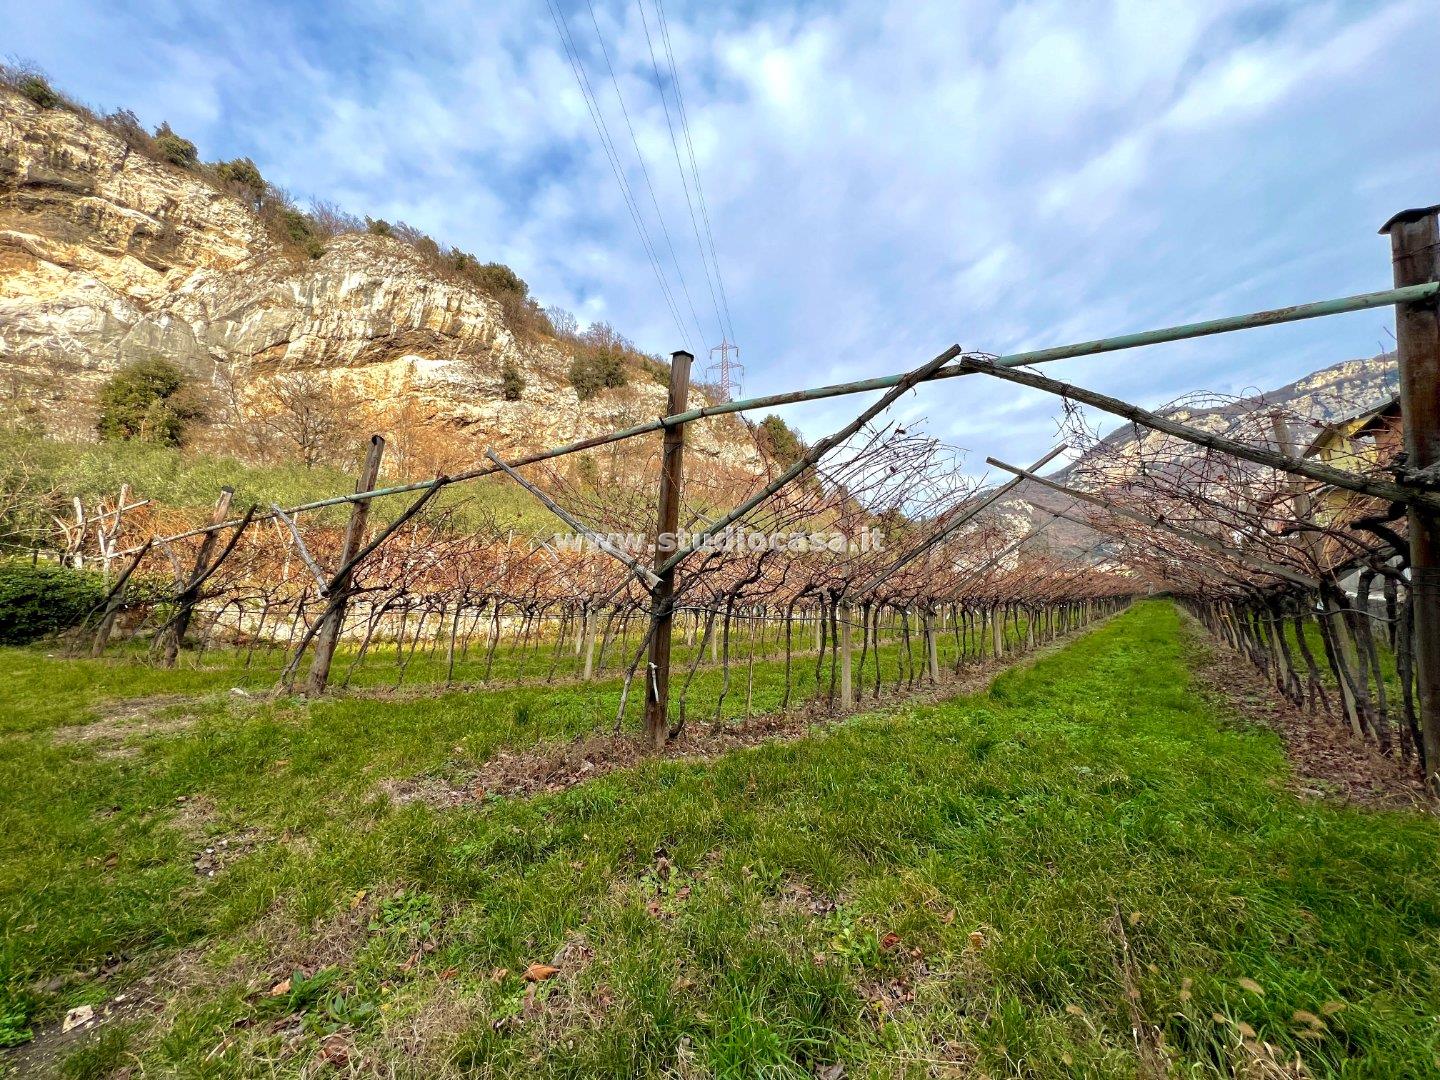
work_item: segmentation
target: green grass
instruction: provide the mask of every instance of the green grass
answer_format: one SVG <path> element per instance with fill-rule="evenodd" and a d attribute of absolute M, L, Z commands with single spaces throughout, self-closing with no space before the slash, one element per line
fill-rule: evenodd
<path fill-rule="evenodd" d="M 1168 604 L 1146 603 L 977 696 L 853 719 L 803 740 L 734 753 L 709 763 L 655 762 L 534 800 L 492 799 L 464 810 L 394 805 L 373 793 L 380 778 L 462 766 L 539 737 L 588 730 L 610 688 L 532 687 L 393 702 L 227 703 L 185 732 L 145 739 L 137 756 L 112 760 L 30 730 L 5 739 L 0 881 L 7 1015 L 29 1026 L 123 988 L 82 974 L 107 955 L 138 954 L 129 978 L 169 958 L 180 986 L 162 1017 L 84 1049 L 77 1076 L 140 1060 L 148 1076 L 300 1075 L 330 1037 L 363 1070 L 411 1075 L 811 1076 L 819 1066 L 843 1062 L 847 1075 L 1139 1076 L 1132 1020 L 1158 1032 L 1180 1075 L 1230 1075 L 1249 1061 L 1245 1029 L 1318 1075 L 1410 1077 L 1433 1073 L 1440 1048 L 1440 876 L 1436 822 L 1419 814 L 1373 813 L 1299 800 L 1285 791 L 1283 754 L 1276 737 L 1221 716 L 1190 686 L 1186 660 L 1197 648 Z M 217 832 L 254 828 L 270 839 L 212 879 L 197 879 L 171 819 L 179 796 L 212 800 Z M 558 976 L 529 990 L 518 973 L 569 944 Z M 34 984 L 58 973 L 72 978 L 53 993 Z"/>
<path fill-rule="evenodd" d="M 248 664 L 244 650 L 210 648 L 197 660 L 193 652 L 182 653 L 177 667 L 169 670 L 154 666 L 145 643 L 127 643 L 98 660 L 65 656 L 61 648 L 0 649 L 0 676 L 12 689 L 6 714 L 0 717 L 0 732 L 36 731 L 51 727 L 89 722 L 105 713 L 104 704 L 162 695 L 197 695 L 238 688 L 257 694 L 272 691 L 285 660 L 283 651 L 258 651 Z M 508 639 L 497 649 L 489 673 L 492 682 L 527 681 L 543 686 L 549 669 L 551 644 L 543 645 L 538 653 L 528 647 L 520 649 Z M 374 644 L 349 681 L 357 691 L 393 687 L 400 672 L 394 644 Z M 405 668 L 403 685 L 413 687 L 442 683 L 447 673 L 443 647 L 437 656 L 418 652 Z M 481 682 L 487 667 L 483 643 L 478 643 L 455 666 L 456 683 Z M 338 691 L 355 657 L 355 647 L 349 644 L 337 651 L 332 684 Z M 556 679 L 573 678 L 576 662 L 568 649 Z M 613 681 L 616 657 L 610 656 L 602 680 Z M 202 706 L 213 711 L 213 701 Z"/>
<path fill-rule="evenodd" d="M 235 488 L 234 505 L 239 509 L 254 503 L 265 509 L 273 502 L 287 507 L 354 491 L 355 474 L 328 467 L 306 468 L 296 463 L 258 467 L 226 456 L 135 441 L 79 443 L 47 438 L 26 430 L 0 425 L 0 486 L 35 496 L 26 520 L 0 521 L 0 529 L 24 533 L 33 526 L 47 536 L 53 531 L 41 502 L 48 493 L 57 493 L 59 506 L 78 496 L 90 507 L 99 498 L 113 499 L 123 483 L 130 484 L 135 498 L 152 500 L 164 506 L 209 511 L 223 485 Z M 450 510 L 455 526 L 513 528 L 521 534 L 550 535 L 560 524 L 526 492 L 509 482 L 488 478 L 469 485 L 465 491 L 450 490 L 438 497 L 435 508 Z M 402 511 L 412 496 L 376 500 L 371 521 L 389 520 Z M 317 512 L 305 521 L 343 522 L 349 510 L 343 506 Z M 397 484 L 417 479 L 382 473 L 382 484 Z"/>
<path fill-rule="evenodd" d="M 9 689 L 6 711 L 0 715 L 0 734 L 87 723 L 105 713 L 104 705 L 163 695 L 200 695 L 238 688 L 251 693 L 269 692 L 274 686 L 287 657 L 282 645 L 254 651 L 218 647 L 182 652 L 174 670 L 155 667 L 146 639 L 112 644 L 102 659 L 66 655 L 63 645 L 0 649 L 0 679 Z M 538 643 L 516 644 L 516 630 L 508 627 L 492 657 L 487 656 L 484 624 L 465 652 L 457 654 L 452 680 L 457 687 L 525 682 L 537 692 L 521 700 L 571 709 L 573 699 L 562 684 L 579 678 L 584 664 L 567 639 L 556 662 L 554 633 Z M 443 640 L 434 648 L 425 640 L 419 650 L 400 649 L 392 642 L 373 642 L 360 661 L 354 641 L 337 650 L 331 681 L 332 690 L 365 692 L 400 687 L 435 689 L 450 674 Z M 612 692 L 603 698 L 583 695 L 586 723 L 595 724 L 618 709 L 619 670 L 630 664 L 644 629 L 637 624 L 608 646 L 594 684 Z M 699 653 L 700 665 L 692 693 L 692 716 L 712 717 L 721 679 L 708 646 L 701 652 L 699 631 L 690 645 L 677 633 L 673 656 L 681 682 Z M 756 646 L 754 713 L 769 711 L 779 706 L 783 690 L 783 640 L 774 626 L 768 626 Z M 794 635 L 792 704 L 830 690 L 830 653 L 817 670 L 813 630 L 797 628 Z M 730 690 L 724 715 L 744 715 L 749 641 L 745 630 L 732 630 Z M 900 631 L 882 627 L 879 657 L 882 687 L 888 688 L 902 677 Z M 952 632 L 937 633 L 937 658 L 943 671 L 951 670 L 960 652 Z M 989 634 L 966 638 L 967 655 L 990 652 Z M 922 638 L 912 626 L 910 647 L 917 672 L 924 667 Z M 873 691 L 876 656 L 873 650 L 866 655 L 863 685 Z M 1006 626 L 1007 650 L 1024 644 L 1013 626 Z M 189 707 L 188 712 L 217 710 L 214 701 Z M 860 648 L 853 650 L 859 687 Z M 490 690 L 486 701 L 509 704 Z M 574 733 L 568 728 L 551 734 Z"/>

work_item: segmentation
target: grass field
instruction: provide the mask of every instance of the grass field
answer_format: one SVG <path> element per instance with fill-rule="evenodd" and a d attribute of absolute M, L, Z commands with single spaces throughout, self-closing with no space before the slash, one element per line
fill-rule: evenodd
<path fill-rule="evenodd" d="M 67 1075 L 91 1077 L 141 1065 L 144 1075 L 540 1075 L 834 1076 L 1133 1076 L 1153 1074 L 1166 1059 L 1180 1075 L 1294 1075 L 1297 1055 L 1308 1075 L 1415 1077 L 1440 1069 L 1440 826 L 1422 814 L 1369 812 L 1301 800 L 1286 791 L 1284 754 L 1274 735 L 1224 718 L 1190 683 L 1187 662 L 1201 648 L 1167 603 L 1144 603 L 977 695 L 854 717 L 801 738 L 698 762 L 658 761 L 533 799 L 486 798 L 454 809 L 390 801 L 383 780 L 462 771 L 498 753 L 593 730 L 613 715 L 616 685 L 513 688 L 393 700 L 359 696 L 312 704 L 212 695 L 162 708 L 156 728 L 126 744 L 56 738 L 57 729 L 112 712 L 114 699 L 226 689 L 233 674 L 50 659 L 37 650 L 0 651 L 8 698 L 0 770 L 8 797 L 0 813 L 0 1041 L 19 1042 L 79 1005 L 159 998 L 164 1008 L 127 1010 L 64 1050 Z M 194 871 L 195 850 L 225 838 L 240 853 L 211 878 Z M 535 963 L 559 970 L 534 982 L 523 975 Z M 773 664 L 762 706 L 775 704 Z"/>

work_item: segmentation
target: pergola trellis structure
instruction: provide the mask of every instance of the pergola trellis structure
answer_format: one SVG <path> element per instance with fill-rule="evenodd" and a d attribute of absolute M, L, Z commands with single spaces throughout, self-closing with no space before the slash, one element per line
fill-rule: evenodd
<path fill-rule="evenodd" d="M 446 487 L 498 473 L 513 477 L 579 532 L 594 532 L 525 480 L 518 469 L 661 431 L 665 442 L 655 564 L 648 569 L 612 550 L 649 595 L 646 731 L 659 744 L 667 731 L 670 626 L 677 573 L 703 546 L 703 539 L 719 534 L 816 468 L 819 462 L 912 388 L 932 380 L 980 374 L 1028 386 L 1098 408 L 1181 440 L 1301 478 L 1346 489 L 1402 507 L 1408 518 L 1417 685 L 1422 748 L 1432 774 L 1440 760 L 1440 317 L 1440 227 L 1435 206 L 1397 213 L 1381 230 L 1391 238 L 1396 284 L 1387 290 L 998 357 L 967 354 L 954 345 L 917 369 L 901 374 L 688 408 L 689 353 L 674 353 L 668 416 L 503 462 L 491 453 L 489 465 L 427 481 L 375 488 L 378 449 L 353 493 L 223 521 L 223 508 L 203 527 L 153 539 L 125 553 L 132 556 L 105 605 L 107 616 L 132 569 L 147 552 L 185 538 L 234 531 L 230 542 L 250 523 L 274 518 L 292 527 L 295 514 L 349 503 L 353 513 L 337 569 L 322 590 L 329 601 L 318 631 L 309 689 L 322 690 L 354 567 Z M 1391 480 L 1365 476 L 1195 429 L 1113 398 L 1017 369 L 1049 362 L 1377 308 L 1395 306 L 1406 458 Z M 688 425 L 711 417 L 876 391 L 882 396 L 854 420 L 818 443 L 772 481 L 688 541 L 675 541 L 683 476 L 684 433 Z M 397 520 L 364 545 L 364 509 L 372 499 L 405 494 L 420 496 Z M 959 520 L 951 518 L 866 588 L 874 588 L 892 572 L 925 554 L 952 533 Z M 1250 566 L 1283 581 L 1305 576 L 1248 555 Z M 194 600 L 194 578 L 214 571 L 198 565 L 181 597 L 181 611 Z M 1002 466 L 1031 479 L 1048 458 L 1025 470 Z M 840 634 L 848 644 L 849 616 Z M 1065 491 L 1079 501 L 1086 493 Z"/>

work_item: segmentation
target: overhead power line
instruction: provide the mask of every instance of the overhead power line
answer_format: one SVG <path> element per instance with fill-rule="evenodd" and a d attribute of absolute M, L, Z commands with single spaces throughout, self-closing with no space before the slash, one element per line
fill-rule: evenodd
<path fill-rule="evenodd" d="M 661 38 L 665 51 L 683 134 L 709 248 L 709 252 L 724 313 L 724 327 L 732 344 L 737 341 L 731 317 L 728 295 L 720 265 L 706 199 L 695 153 L 678 70 L 674 57 L 663 0 L 654 0 Z"/>
<path fill-rule="evenodd" d="M 670 107 L 668 102 L 643 0 L 636 0 L 643 27 L 670 140 L 701 262 L 709 289 L 717 323 L 722 339 L 721 348 L 730 344 L 727 329 L 727 320 L 721 311 L 716 282 L 719 272 L 718 262 L 714 263 L 715 273 L 711 272 L 711 258 L 707 258 L 706 245 L 702 239 L 700 226 L 691 192 L 691 181 L 682 158 Z M 680 104 L 678 85 L 674 80 L 675 68 L 671 63 L 672 89 L 676 92 L 677 112 Z M 698 198 L 700 190 L 698 170 L 694 168 L 693 153 L 690 158 Z M 681 120 L 685 141 L 690 144 L 682 113 Z M 710 255 L 715 250 L 711 242 Z M 657 2 L 657 19 L 660 10 Z"/>
<path fill-rule="evenodd" d="M 663 270 L 641 212 L 610 134 L 601 108 L 592 87 L 560 4 L 560 0 L 546 0 L 555 27 L 590 116 L 651 266 L 681 338 L 693 352 L 680 310 Z"/>
<path fill-rule="evenodd" d="M 680 285 L 701 342 L 705 339 L 684 274 L 682 264 L 676 251 L 655 191 L 619 82 L 594 9 L 593 0 L 585 0 L 603 58 L 640 167 L 641 173 L 650 195 L 653 207 L 678 277 Z"/>

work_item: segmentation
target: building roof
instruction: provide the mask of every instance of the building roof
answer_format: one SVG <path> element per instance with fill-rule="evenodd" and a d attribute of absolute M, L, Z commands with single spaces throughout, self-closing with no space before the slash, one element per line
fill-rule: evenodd
<path fill-rule="evenodd" d="M 1324 425 L 1304 451 L 1302 457 L 1311 457 L 1340 437 L 1354 437 L 1365 434 L 1374 429 L 1382 419 L 1400 415 L 1400 398 L 1397 392 L 1378 405 L 1372 406 Z"/>

